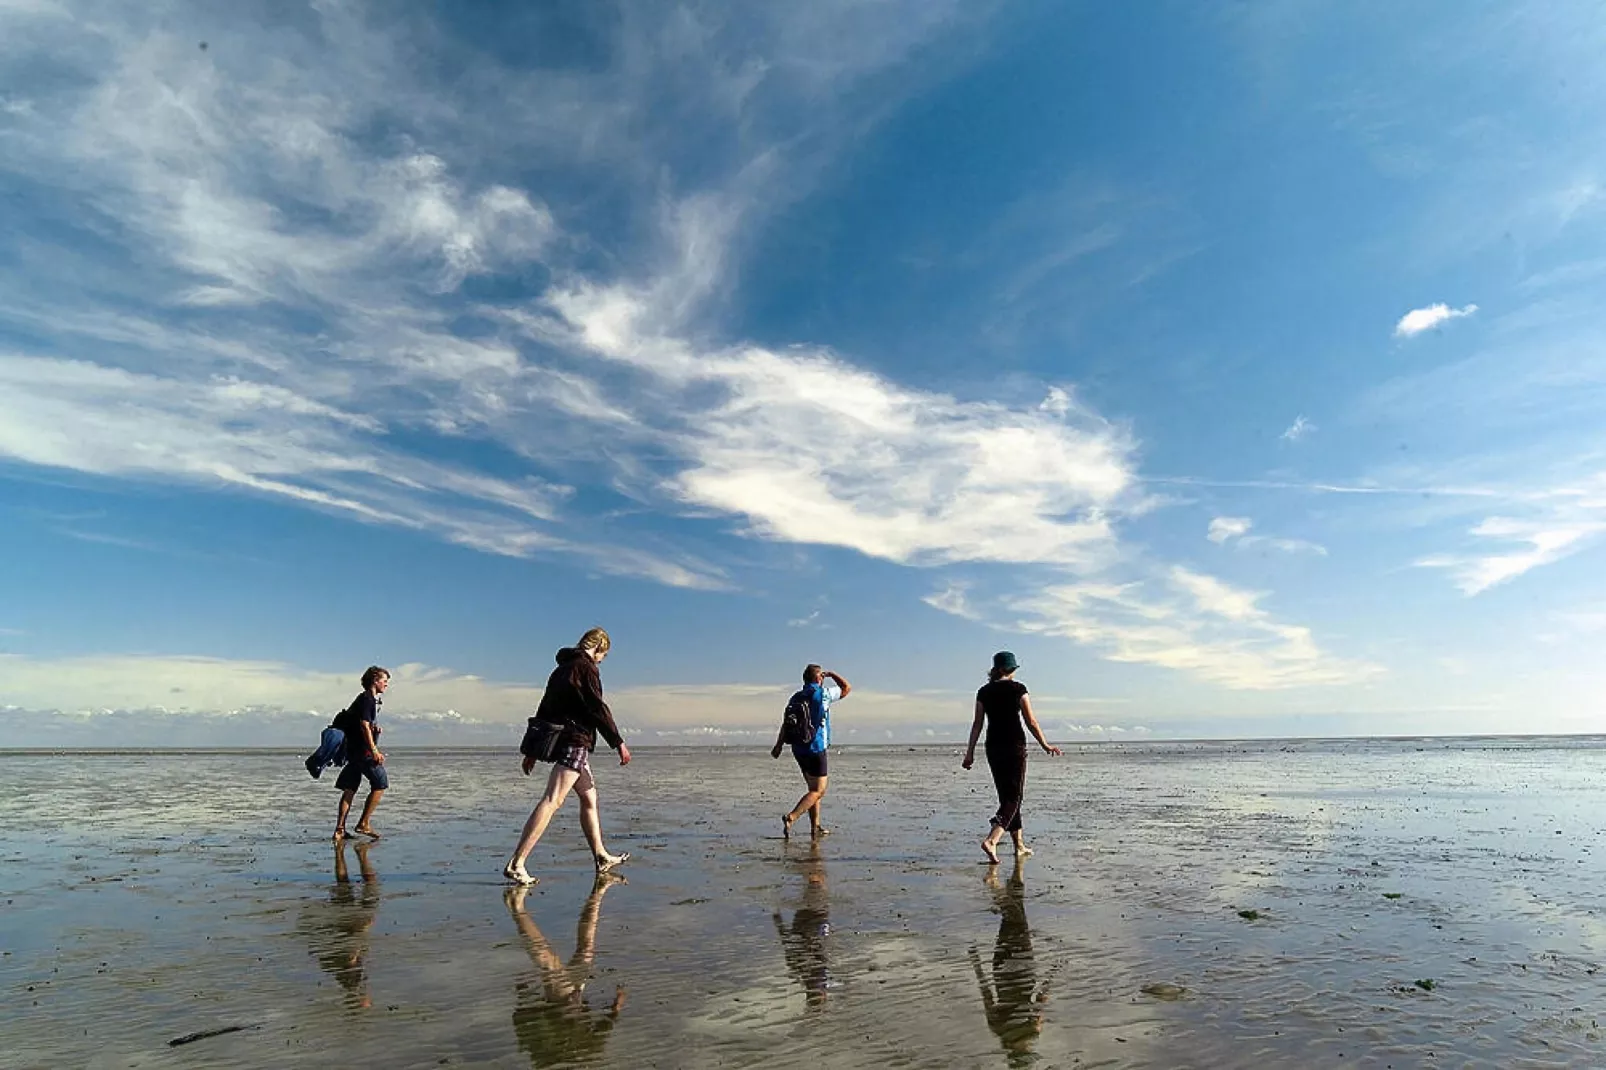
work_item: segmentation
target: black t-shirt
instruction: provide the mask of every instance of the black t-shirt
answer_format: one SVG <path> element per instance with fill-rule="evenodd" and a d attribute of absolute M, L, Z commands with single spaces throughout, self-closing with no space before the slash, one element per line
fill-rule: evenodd
<path fill-rule="evenodd" d="M 348 761 L 370 758 L 373 752 L 368 746 L 359 722 L 364 721 L 376 724 L 379 704 L 376 696 L 364 689 L 349 707 L 335 719 L 334 726 L 344 732 Z"/>
<path fill-rule="evenodd" d="M 977 698 L 985 713 L 988 727 L 986 741 L 988 746 L 1025 745 L 1025 734 L 1021 712 L 1022 698 L 1028 693 L 1025 685 L 1013 680 L 1003 679 L 989 682 L 977 691 Z"/>

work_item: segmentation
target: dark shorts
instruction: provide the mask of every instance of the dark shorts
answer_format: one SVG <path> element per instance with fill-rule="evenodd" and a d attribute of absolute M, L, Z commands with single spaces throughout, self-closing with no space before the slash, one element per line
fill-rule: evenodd
<path fill-rule="evenodd" d="M 381 791 L 388 789 L 388 777 L 384 764 L 368 759 L 359 759 L 346 764 L 336 782 L 336 787 L 343 791 L 356 791 L 365 777 L 368 781 L 371 790 Z"/>
<path fill-rule="evenodd" d="M 828 765 L 826 752 L 814 752 L 794 746 L 793 753 L 800 769 L 805 777 L 816 778 L 823 778 L 828 775 L 827 771 Z"/>

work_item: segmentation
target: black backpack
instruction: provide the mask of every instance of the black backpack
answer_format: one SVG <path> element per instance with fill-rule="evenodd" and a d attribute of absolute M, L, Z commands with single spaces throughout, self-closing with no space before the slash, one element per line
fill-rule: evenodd
<path fill-rule="evenodd" d="M 784 711 L 782 726 L 782 742 L 798 745 L 806 745 L 811 744 L 815 734 L 815 728 L 812 716 L 812 702 L 807 688 L 798 691 L 791 696 Z"/>

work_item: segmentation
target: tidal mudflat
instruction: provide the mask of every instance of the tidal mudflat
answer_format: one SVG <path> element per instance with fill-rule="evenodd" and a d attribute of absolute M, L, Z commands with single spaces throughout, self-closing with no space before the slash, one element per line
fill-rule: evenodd
<path fill-rule="evenodd" d="M 850 747 L 832 756 L 827 839 L 781 841 L 777 816 L 801 793 L 794 767 L 752 750 L 641 749 L 627 770 L 598 759 L 609 845 L 633 853 L 620 881 L 595 883 L 571 802 L 530 860 L 539 886 L 510 891 L 497 872 L 540 785 L 519 776 L 513 752 L 388 749 L 393 786 L 376 818 L 383 840 L 337 848 L 328 839 L 336 797 L 330 782 L 308 780 L 297 753 L 0 753 L 0 1067 L 526 1066 L 1094 1067 L 1606 1066 L 1605 1012 L 1606 740 L 1587 739 L 1088 745 L 1031 765 L 1025 818 L 1036 856 L 990 870 L 976 845 L 992 803 L 986 771 L 960 772 L 958 747 Z"/>

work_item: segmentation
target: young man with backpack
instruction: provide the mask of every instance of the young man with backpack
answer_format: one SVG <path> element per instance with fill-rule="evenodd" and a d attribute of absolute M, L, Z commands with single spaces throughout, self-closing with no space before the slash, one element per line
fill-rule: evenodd
<path fill-rule="evenodd" d="M 346 710 L 335 718 L 333 725 L 344 733 L 346 764 L 335 785 L 342 792 L 334 838 L 337 842 L 348 835 L 345 825 L 356 794 L 364 778 L 369 782 L 369 792 L 354 832 L 375 839 L 379 838 L 370 823 L 374 811 L 388 786 L 388 776 L 377 740 L 380 730 L 377 719 L 383 693 L 387 690 L 390 678 L 389 670 L 377 665 L 368 667 L 362 678 L 363 691 Z"/>
<path fill-rule="evenodd" d="M 830 708 L 832 703 L 848 695 L 852 689 L 850 683 L 838 674 L 811 663 L 805 669 L 803 675 L 804 687 L 793 694 L 787 705 L 771 758 L 779 759 L 784 745 L 790 744 L 808 789 L 793 809 L 782 817 L 783 837 L 789 839 L 792 825 L 805 811 L 809 816 L 812 837 L 830 834 L 820 821 L 820 803 L 827 789 L 827 756 L 830 732 Z"/>

